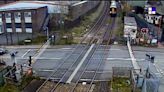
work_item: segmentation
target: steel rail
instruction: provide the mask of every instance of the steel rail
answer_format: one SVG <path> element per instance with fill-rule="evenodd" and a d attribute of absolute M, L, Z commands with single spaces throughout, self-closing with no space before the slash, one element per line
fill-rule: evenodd
<path fill-rule="evenodd" d="M 66 61 L 70 56 L 71 58 L 71 54 L 72 55 L 75 50 L 76 52 L 76 50 L 81 44 L 85 39 L 86 37 L 86 36 L 82 38 L 84 39 L 81 40 L 79 44 L 77 44 L 75 48 L 67 58 L 65 58 L 64 62 L 61 64 L 56 68 L 55 69 L 45 81 L 37 90 L 36 92 L 39 92 L 41 89 L 48 81 L 57 71 Z M 102 17 L 103 19 L 103 14 L 96 23 L 91 29 L 88 34 L 88 36 L 90 32 L 91 33 L 96 25 L 98 25 L 98 24 L 101 20 Z M 91 42 L 93 41 L 90 41 L 90 43 L 89 42 L 85 48 L 86 49 Z M 73 65 L 75 63 L 74 61 Z M 59 83 L 60 82 L 56 83 L 59 84 Z M 105 12 L 105 11 L 104 10 L 104 12 Z M 92 40 L 92 39 L 91 38 L 91 40 Z M 84 50 L 83 49 L 83 51 L 84 51 Z M 80 57 L 80 56 L 79 55 L 79 57 Z M 77 59 L 78 59 L 78 58 L 77 57 Z M 75 59 L 75 61 L 76 61 L 76 60 Z M 71 66 L 72 66 L 72 65 L 71 64 Z"/>
<path fill-rule="evenodd" d="M 96 34 L 99 31 L 97 30 L 100 26 L 99 24 L 101 24 L 102 21 L 103 21 L 103 18 L 105 16 L 108 5 L 107 3 L 105 3 L 104 7 L 103 7 L 104 11 L 102 12 L 102 15 L 99 17 L 99 19 L 96 21 L 96 23 L 95 23 L 87 34 L 84 36 L 84 38 L 81 40 L 81 42 L 80 42 L 81 44 L 86 41 L 85 40 L 89 39 L 87 38 L 89 35 L 90 34 L 93 33 Z M 90 38 L 93 39 L 93 36 Z M 94 32 L 96 30 L 96 32 Z M 91 42 L 88 42 L 91 43 Z M 91 40 L 90 40 L 91 41 Z"/>
<path fill-rule="evenodd" d="M 86 66 L 84 68 L 83 72 L 81 74 L 79 78 L 78 81 L 76 81 L 75 85 L 73 88 L 70 92 L 74 92 L 77 86 L 78 86 L 78 84 L 81 78 L 84 74 L 86 71 L 91 61 L 92 58 L 93 58 L 94 53 L 93 52 L 91 57 L 89 61 L 89 62 L 87 62 Z M 98 43 L 98 45 L 95 50 L 96 51 L 96 49 L 98 49 L 101 46 L 101 43 Z M 103 50 L 106 51 L 106 48 Z M 101 56 L 104 57 L 104 55 Z M 104 34 L 105 35 L 106 32 Z M 102 58 L 102 60 L 104 59 Z M 106 30 L 109 31 L 109 30 Z M 104 36 L 102 37 L 103 38 Z M 108 13 L 108 12 L 107 12 Z M 107 17 L 107 16 L 106 17 Z M 108 29 L 108 28 L 107 28 Z M 99 67 L 99 66 L 98 66 Z"/>
<path fill-rule="evenodd" d="M 99 62 L 99 64 L 94 74 L 94 77 L 93 77 L 91 82 L 89 86 L 89 88 L 87 92 L 89 92 L 94 81 L 96 77 L 97 73 L 99 69 L 102 64 L 103 58 L 101 62 Z M 113 26 L 115 22 L 115 18 L 112 18 L 112 25 L 107 28 L 110 28 L 110 36 L 105 49 L 104 50 L 105 52 L 107 48 L 108 50 L 110 47 L 108 49 L 108 45 L 109 45 L 112 33 L 112 31 L 111 31 Z M 105 55 L 108 55 L 108 51 L 107 53 L 104 53 L 103 57 L 105 57 Z M 109 32 L 109 29 L 108 30 Z"/>
<path fill-rule="evenodd" d="M 103 16 L 107 14 L 107 12 L 105 12 L 107 8 L 107 3 L 105 8 L 106 8 L 104 11 L 104 13 L 102 17 L 101 18 L 100 20 L 99 18 L 99 22 L 96 22 L 100 24 L 98 27 L 95 28 L 97 28 L 96 31 L 94 29 L 95 33 L 93 34 L 97 34 L 102 25 L 102 23 L 105 18 Z M 55 86 L 56 87 L 52 87 L 54 88 L 50 91 L 52 92 L 56 90 L 56 89 L 59 85 L 62 79 L 64 76 L 65 76 L 66 72 L 63 77 L 61 79 Z M 94 41 L 93 37 L 92 37 L 87 45 L 88 45 L 94 42 Z M 96 23 L 96 25 L 97 25 L 97 24 Z M 92 30 L 93 30 L 93 29 L 92 28 Z M 84 40 L 83 39 L 83 41 L 84 41 Z M 69 70 L 68 69 L 68 71 L 69 71 Z"/>

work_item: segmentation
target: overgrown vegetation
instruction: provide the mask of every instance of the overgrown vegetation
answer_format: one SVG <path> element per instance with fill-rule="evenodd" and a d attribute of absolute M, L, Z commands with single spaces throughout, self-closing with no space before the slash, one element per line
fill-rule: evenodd
<path fill-rule="evenodd" d="M 38 77 L 28 76 L 24 76 L 22 79 L 21 83 L 17 85 L 6 83 L 4 86 L 0 87 L 0 92 L 20 92 L 34 79 L 38 79 L 36 80 L 40 79 Z"/>
<path fill-rule="evenodd" d="M 60 39 L 54 44 L 60 45 L 69 44 L 73 44 L 78 43 L 83 35 L 87 32 L 88 32 L 88 30 L 90 27 L 95 21 L 99 16 L 100 15 L 104 5 L 104 3 L 102 3 L 98 6 L 97 10 L 93 11 L 95 12 L 88 14 L 90 15 L 85 15 L 78 26 L 74 27 L 70 29 L 62 29 L 59 31 L 60 35 Z M 67 38 L 62 38 L 65 36 L 67 36 Z"/>
<path fill-rule="evenodd" d="M 103 3 L 101 3 L 95 12 L 90 14 L 91 15 L 84 16 L 84 19 L 83 19 L 78 27 L 74 27 L 72 30 L 72 34 L 73 32 L 74 36 L 79 36 L 77 37 L 81 36 L 87 32 L 88 30 L 85 29 L 89 29 L 92 24 L 96 22 L 95 21 L 100 15 L 102 11 L 104 5 L 104 1 Z"/>
<path fill-rule="evenodd" d="M 32 39 L 28 38 L 17 43 L 20 45 L 26 45 L 37 44 L 41 44 L 45 42 L 47 38 L 45 37 L 47 36 L 39 36 L 37 37 Z M 28 40 L 32 42 L 25 42 L 25 40 Z"/>
<path fill-rule="evenodd" d="M 132 91 L 131 84 L 129 78 L 125 78 L 119 77 L 117 78 L 113 78 L 112 85 L 112 92 L 131 92 Z"/>

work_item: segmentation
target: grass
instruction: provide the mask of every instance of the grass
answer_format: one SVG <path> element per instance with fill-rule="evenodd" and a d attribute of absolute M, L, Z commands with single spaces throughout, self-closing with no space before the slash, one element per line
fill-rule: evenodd
<path fill-rule="evenodd" d="M 96 10 L 92 12 L 87 15 L 85 15 L 78 26 L 76 26 L 70 29 L 60 29 L 59 34 L 60 34 L 59 39 L 59 40 L 54 43 L 57 45 L 61 45 L 70 44 L 74 44 L 79 43 L 79 40 L 80 42 L 82 36 L 87 32 L 89 31 L 85 29 L 89 29 L 90 27 L 95 21 L 99 16 L 100 15 L 102 10 L 105 3 L 101 3 L 97 8 Z M 67 35 L 68 35 L 67 41 L 64 37 L 63 39 L 63 36 Z"/>
<path fill-rule="evenodd" d="M 74 36 L 79 37 L 86 33 L 87 32 L 86 29 L 88 29 L 95 21 L 99 16 L 100 15 L 103 8 L 104 3 L 101 3 L 98 7 L 96 11 L 90 14 L 91 15 L 84 16 L 84 19 L 83 19 L 78 27 L 75 27 L 71 30 L 74 35 Z"/>
<path fill-rule="evenodd" d="M 132 88 L 131 89 L 131 84 L 128 83 L 128 81 L 131 81 L 127 78 L 123 78 L 119 77 L 120 78 L 113 78 L 112 85 L 112 89 L 113 91 L 111 92 L 131 92 Z"/>
<path fill-rule="evenodd" d="M 19 45 L 28 45 L 37 44 L 41 44 L 45 42 L 47 38 L 45 37 L 47 36 L 38 36 L 38 37 L 31 39 L 30 38 L 24 39 L 27 40 L 31 40 L 31 42 L 24 42 L 24 40 L 23 41 L 18 42 Z"/>
<path fill-rule="evenodd" d="M 10 84 L 6 84 L 2 87 L 0 87 L 0 92 L 20 92 L 19 88 L 17 86 Z"/>
<path fill-rule="evenodd" d="M 47 40 L 46 36 L 39 36 L 36 38 L 32 39 L 32 44 L 38 44 L 43 43 Z"/>

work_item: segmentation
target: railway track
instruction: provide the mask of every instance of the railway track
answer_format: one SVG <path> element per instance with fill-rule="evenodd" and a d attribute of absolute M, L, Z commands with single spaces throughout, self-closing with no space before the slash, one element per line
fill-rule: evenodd
<path fill-rule="evenodd" d="M 72 73 L 75 69 L 79 63 L 80 59 L 81 60 L 85 53 L 87 53 L 88 50 L 91 44 L 94 43 L 94 37 L 89 38 L 89 39 L 88 41 L 88 36 L 89 34 L 93 34 L 95 35 L 97 33 L 104 22 L 102 21 L 105 21 L 104 16 L 107 15 L 108 3 L 106 3 L 104 7 L 106 9 L 103 12 L 103 13 L 96 23 L 91 29 L 86 36 L 84 36 L 80 43 L 78 45 L 77 44 L 75 48 L 71 53 L 71 54 L 66 57 L 62 60 L 61 61 L 62 63 L 57 67 L 55 67 L 53 71 L 45 81 L 37 90 L 36 92 L 52 92 L 56 90 L 56 88 L 60 87 L 61 82 L 62 83 L 65 83 L 68 78 Z M 81 45 L 86 42 L 87 39 L 87 45 Z M 94 50 L 91 51 L 91 52 L 92 53 Z M 94 46 L 93 48 L 95 48 Z"/>
<path fill-rule="evenodd" d="M 98 33 L 106 18 L 106 15 L 108 15 L 108 8 L 109 4 L 107 3 L 106 2 L 103 9 L 104 11 L 103 10 L 102 14 L 93 26 L 87 34 L 86 33 L 80 43 L 82 44 L 86 44 L 90 43 L 97 42 L 96 40 L 91 40 L 94 39 L 95 35 Z M 91 42 L 92 41 L 94 42 Z"/>
<path fill-rule="evenodd" d="M 75 82 L 74 86 L 71 91 L 67 91 L 70 92 L 90 92 L 90 90 L 93 90 L 95 81 L 97 75 L 100 70 L 100 66 L 101 66 L 104 59 L 105 58 L 107 58 L 109 52 L 110 51 L 106 50 L 110 48 L 110 44 L 109 46 L 112 36 L 112 30 L 115 23 L 115 18 L 112 18 L 112 23 L 111 25 L 107 27 L 106 31 L 103 36 L 102 38 L 104 42 L 105 39 L 106 41 L 104 44 L 103 42 L 98 44 L 96 47 L 95 52 L 96 50 L 96 49 L 100 48 L 100 47 L 103 43 L 105 46 L 105 48 L 103 48 L 103 52 L 104 52 L 101 56 L 101 61 L 100 59 L 98 63 L 95 71 L 93 71 L 90 77 L 91 78 L 93 79 L 86 79 L 86 80 L 84 79 L 81 81 L 82 77 L 86 75 L 86 73 L 84 72 L 86 72 L 90 62 L 94 62 L 92 61 L 91 60 L 92 56 L 90 59 L 86 64 L 84 70 L 80 70 L 83 71 L 79 77 L 79 79 Z M 109 92 L 109 87 L 107 86 L 108 82 L 109 81 L 100 81 L 100 86 L 97 92 Z M 88 83 L 89 84 L 84 85 L 83 86 L 81 82 L 83 81 L 84 81 Z M 81 88 L 85 88 L 79 91 L 78 90 L 82 85 L 83 87 Z M 108 35 L 105 34 L 109 33 L 108 34 Z M 93 57 L 93 54 L 92 55 Z"/>

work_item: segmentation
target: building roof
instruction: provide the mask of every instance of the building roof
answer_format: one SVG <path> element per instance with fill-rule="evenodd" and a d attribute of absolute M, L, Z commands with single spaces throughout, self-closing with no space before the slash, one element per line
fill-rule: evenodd
<path fill-rule="evenodd" d="M 133 6 L 137 6 L 144 7 L 145 3 L 145 1 L 143 0 L 129 0 L 127 1 L 129 5 Z"/>
<path fill-rule="evenodd" d="M 81 1 L 20 1 L 23 2 L 28 2 L 32 3 L 45 4 L 56 5 L 60 5 L 63 6 L 61 5 L 65 6 L 72 5 L 76 3 L 79 3 Z"/>
<path fill-rule="evenodd" d="M 72 6 L 76 6 L 87 2 L 88 1 L 80 1 L 82 2 L 77 2 L 73 4 L 72 5 Z"/>
<path fill-rule="evenodd" d="M 134 17 L 126 17 L 125 15 L 124 20 L 124 24 L 127 25 L 133 26 L 137 26 L 137 25 L 136 21 Z"/>
<path fill-rule="evenodd" d="M 15 10 L 28 9 L 35 9 L 43 7 L 47 6 L 46 5 L 38 4 L 31 3 L 17 2 L 19 3 L 15 3 L 7 4 L 5 5 L 0 7 L 0 11 L 6 11 Z"/>
<path fill-rule="evenodd" d="M 37 9 L 42 7 L 46 7 L 47 5 L 48 9 L 48 13 L 68 13 L 68 5 L 71 5 L 80 1 L 17 1 L 19 2 L 15 2 L 13 3 L 7 4 L 0 6 L 0 11 L 7 11 L 16 10 L 31 9 Z"/>

